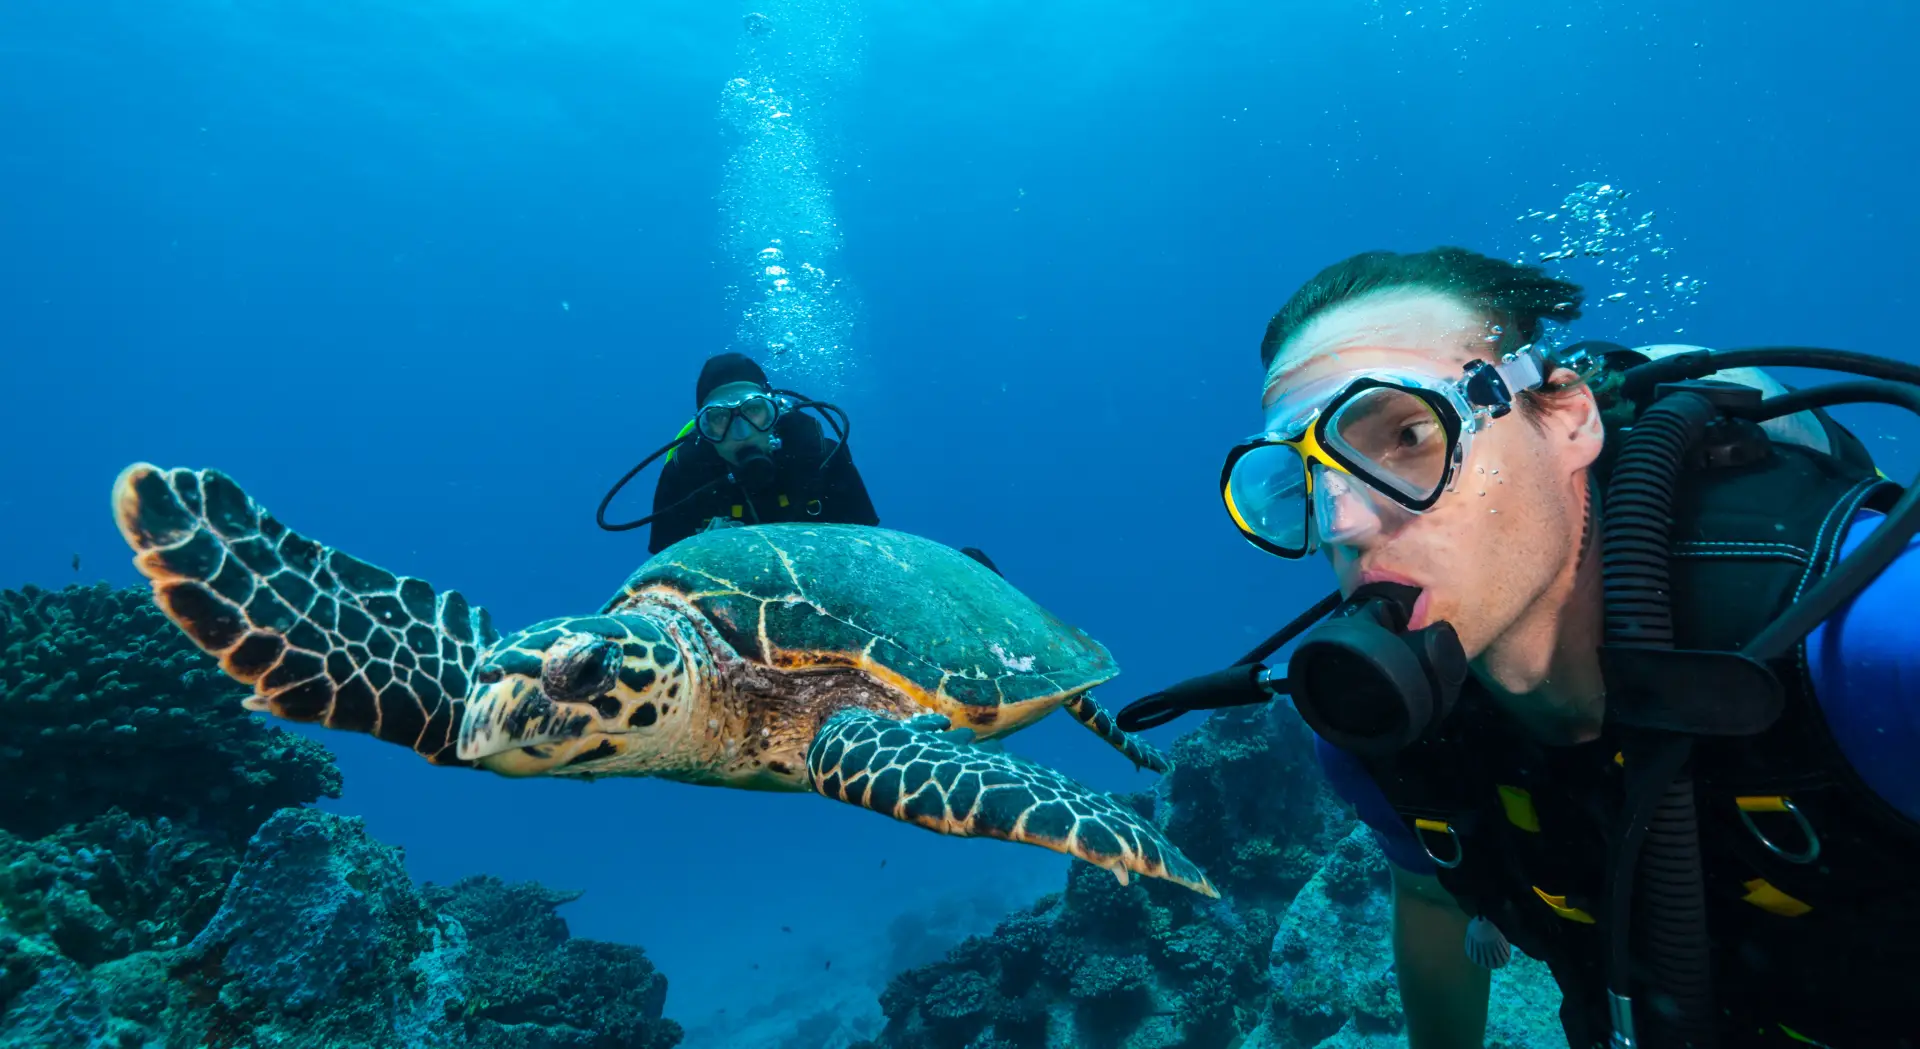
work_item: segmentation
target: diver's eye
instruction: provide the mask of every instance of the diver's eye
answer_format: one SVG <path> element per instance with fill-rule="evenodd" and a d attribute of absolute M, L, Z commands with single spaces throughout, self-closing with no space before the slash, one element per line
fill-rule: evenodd
<path fill-rule="evenodd" d="M 493 664 L 488 664 L 479 668 L 475 675 L 476 682 L 483 684 L 490 684 L 497 683 L 503 679 L 504 671 L 500 666 Z"/>
<path fill-rule="evenodd" d="M 1411 449 L 1420 447 L 1436 434 L 1438 427 L 1431 420 L 1421 420 L 1405 424 L 1398 433 L 1397 446 L 1401 449 Z"/>
<path fill-rule="evenodd" d="M 602 638 L 597 638 L 569 646 L 547 657 L 542 667 L 542 688 L 549 698 L 563 701 L 588 699 L 609 691 L 614 687 L 622 658 L 621 648 L 616 642 Z"/>

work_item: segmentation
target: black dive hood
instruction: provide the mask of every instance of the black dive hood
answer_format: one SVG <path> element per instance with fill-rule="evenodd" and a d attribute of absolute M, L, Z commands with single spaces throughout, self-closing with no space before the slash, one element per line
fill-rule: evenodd
<path fill-rule="evenodd" d="M 1452 625 L 1439 621 L 1411 631 L 1407 629 L 1421 589 L 1396 582 L 1372 582 L 1359 587 L 1346 598 L 1334 592 L 1230 668 L 1183 682 L 1127 706 L 1117 718 L 1124 731 L 1138 731 L 1164 724 L 1189 711 L 1261 703 L 1277 696 L 1290 696 L 1295 710 L 1323 740 L 1358 754 L 1386 756 L 1433 732 L 1452 712 L 1468 671 L 1466 657 Z M 1260 662 L 1301 633 L 1305 633 L 1286 665 L 1269 670 Z"/>

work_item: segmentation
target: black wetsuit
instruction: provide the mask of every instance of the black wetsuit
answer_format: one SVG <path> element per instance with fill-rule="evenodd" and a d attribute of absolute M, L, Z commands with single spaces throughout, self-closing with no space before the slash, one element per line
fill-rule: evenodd
<path fill-rule="evenodd" d="M 824 434 L 818 421 L 797 411 L 781 417 L 774 430 L 782 445 L 770 454 L 775 466 L 774 480 L 761 491 L 749 493 L 740 485 L 726 479 L 730 468 L 710 442 L 695 439 L 676 450 L 661 471 L 653 503 L 657 516 L 650 527 L 649 551 L 655 553 L 704 529 L 713 518 L 730 518 L 744 524 L 811 521 L 875 526 L 880 522 L 849 450 Z M 819 466 L 831 454 L 824 471 Z"/>

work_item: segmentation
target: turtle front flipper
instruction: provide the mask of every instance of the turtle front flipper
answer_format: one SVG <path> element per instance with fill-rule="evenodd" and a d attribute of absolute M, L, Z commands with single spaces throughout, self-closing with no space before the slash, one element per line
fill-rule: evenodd
<path fill-rule="evenodd" d="M 1087 692 L 1082 692 L 1066 700 L 1065 707 L 1069 714 L 1123 754 L 1136 765 L 1165 775 L 1171 768 L 1171 763 L 1157 748 L 1138 736 L 1120 729 L 1111 713 L 1103 707 Z"/>
<path fill-rule="evenodd" d="M 814 789 L 824 795 L 947 835 L 989 837 L 1034 844 L 1083 859 L 1113 872 L 1124 885 L 1130 872 L 1171 881 L 1212 897 L 1219 896 L 1202 871 L 1144 818 L 1113 797 L 1092 791 L 1060 773 L 1010 755 L 982 750 L 955 740 L 918 719 L 905 723 L 864 709 L 848 707 L 829 718 L 809 748 L 806 760 Z"/>
<path fill-rule="evenodd" d="M 157 604 L 198 646 L 217 657 L 227 674 L 256 690 L 246 705 L 284 718 L 367 734 L 410 747 L 438 765 L 468 765 L 454 753 L 458 728 L 479 651 L 498 638 L 486 613 L 453 591 L 438 594 L 422 580 L 395 575 L 306 538 L 280 524 L 225 475 L 215 470 L 162 469 L 140 462 L 121 472 L 112 496 L 117 525 L 137 554 L 133 563 L 152 582 Z"/>

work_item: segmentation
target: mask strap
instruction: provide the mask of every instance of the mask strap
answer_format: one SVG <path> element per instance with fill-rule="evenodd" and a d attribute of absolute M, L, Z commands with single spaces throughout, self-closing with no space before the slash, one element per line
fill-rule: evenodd
<path fill-rule="evenodd" d="M 1539 350 L 1530 344 L 1508 355 L 1493 366 L 1511 394 L 1537 388 L 1545 382 L 1548 374 L 1543 357 Z"/>

